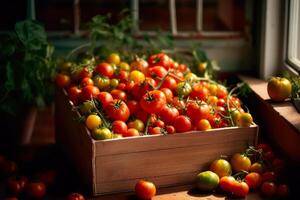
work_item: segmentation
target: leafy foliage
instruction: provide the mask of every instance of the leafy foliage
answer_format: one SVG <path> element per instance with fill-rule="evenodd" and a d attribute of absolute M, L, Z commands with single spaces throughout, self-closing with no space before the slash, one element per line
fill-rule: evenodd
<path fill-rule="evenodd" d="M 294 99 L 300 98 L 300 78 L 295 76 L 291 76 L 290 73 L 289 74 L 286 70 L 284 73 L 283 71 L 283 76 L 285 77 L 291 82 L 292 86 L 291 98 Z"/>
<path fill-rule="evenodd" d="M 16 115 L 21 110 L 24 105 L 32 105 L 40 107 L 51 101 L 54 89 L 53 88 L 52 78 L 54 75 L 54 69 L 55 61 L 53 58 L 53 54 L 54 48 L 47 41 L 45 30 L 37 21 L 30 20 L 27 20 L 16 23 L 14 32 L 7 35 L 1 40 L 0 59 L 0 90 L 1 94 L 0 103 L 0 110 L 11 115 Z"/>

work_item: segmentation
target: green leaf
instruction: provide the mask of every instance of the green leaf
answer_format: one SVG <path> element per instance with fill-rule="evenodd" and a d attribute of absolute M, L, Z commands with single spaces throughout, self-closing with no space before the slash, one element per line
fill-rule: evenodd
<path fill-rule="evenodd" d="M 37 21 L 30 20 L 26 20 L 24 21 L 23 21 L 16 23 L 15 27 L 15 31 L 17 36 L 22 43 L 25 47 L 31 50 L 36 50 L 40 49 L 42 45 L 47 43 L 45 30 L 44 29 Z"/>
<path fill-rule="evenodd" d="M 12 67 L 10 62 L 8 62 L 6 66 L 6 80 L 4 86 L 6 90 L 7 91 L 11 91 L 15 86 L 14 76 Z"/>

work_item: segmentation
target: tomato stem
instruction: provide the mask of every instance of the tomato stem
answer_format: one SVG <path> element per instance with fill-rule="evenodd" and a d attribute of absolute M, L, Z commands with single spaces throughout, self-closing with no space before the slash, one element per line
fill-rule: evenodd
<path fill-rule="evenodd" d="M 151 115 L 152 114 L 150 114 L 147 119 L 146 123 L 145 132 L 144 130 L 144 135 L 148 135 L 148 131 L 150 123 Z"/>

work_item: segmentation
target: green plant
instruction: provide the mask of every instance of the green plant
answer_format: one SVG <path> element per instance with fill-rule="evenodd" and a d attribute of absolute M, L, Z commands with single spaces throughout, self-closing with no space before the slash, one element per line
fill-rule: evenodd
<path fill-rule="evenodd" d="M 27 20 L 16 23 L 14 31 L 1 38 L 0 61 L 0 89 L 1 93 L 0 104 L 0 111 L 13 116 L 17 115 L 22 110 L 24 106 L 35 106 L 40 107 L 44 106 L 52 100 L 53 92 L 54 91 L 52 79 L 55 72 L 55 61 L 53 57 L 54 48 L 47 41 L 45 30 L 37 21 L 30 20 Z"/>

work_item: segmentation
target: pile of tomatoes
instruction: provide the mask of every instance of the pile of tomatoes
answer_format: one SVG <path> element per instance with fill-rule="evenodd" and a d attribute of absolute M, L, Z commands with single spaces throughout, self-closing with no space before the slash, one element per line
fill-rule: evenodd
<path fill-rule="evenodd" d="M 281 159 L 275 156 L 269 145 L 265 144 L 260 144 L 255 148 L 250 146 L 245 152 L 234 154 L 229 161 L 223 158 L 215 160 L 211 163 L 209 171 L 201 172 L 197 177 L 197 185 L 200 190 L 211 191 L 218 189 L 233 196 L 244 197 L 248 194 L 250 190 L 259 191 L 264 196 L 271 197 L 275 196 L 285 198 L 289 197 L 289 188 L 287 184 L 282 184 L 279 176 L 284 168 L 285 162 Z"/>
<path fill-rule="evenodd" d="M 165 53 L 152 54 L 144 59 L 139 57 L 127 62 L 121 60 L 120 55 L 113 53 L 104 60 L 99 60 L 93 57 L 88 59 L 84 59 L 78 62 L 64 62 L 59 65 L 59 72 L 56 77 L 55 81 L 58 87 L 65 89 L 71 102 L 77 107 L 84 118 L 86 125 L 94 139 L 99 139 L 99 140 L 143 135 L 172 134 L 176 132 L 185 132 L 195 130 L 205 131 L 214 128 L 219 128 L 231 126 L 237 126 L 248 127 L 253 123 L 251 114 L 244 111 L 238 98 L 227 91 L 226 87 L 212 80 L 203 77 L 199 77 L 192 73 L 186 64 L 178 63 Z"/>

